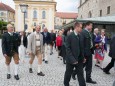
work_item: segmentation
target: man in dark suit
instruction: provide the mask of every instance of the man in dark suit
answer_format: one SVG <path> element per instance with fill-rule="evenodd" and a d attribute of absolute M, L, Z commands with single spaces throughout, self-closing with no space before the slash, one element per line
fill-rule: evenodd
<path fill-rule="evenodd" d="M 43 42 L 44 50 L 44 54 L 43 59 L 44 57 L 43 62 L 45 59 L 45 63 L 48 64 L 48 63 L 47 50 L 50 43 L 51 42 L 51 38 L 50 33 L 49 33 L 47 28 L 45 26 L 44 28 L 44 32 L 42 32 L 43 38 Z"/>
<path fill-rule="evenodd" d="M 83 42 L 81 42 L 83 50 L 83 54 L 86 60 L 86 64 L 85 62 L 84 66 L 86 70 L 86 82 L 89 83 L 96 84 L 96 82 L 91 79 L 92 65 L 92 54 L 93 50 L 92 52 L 93 48 L 93 40 L 92 42 L 93 39 L 91 31 L 92 31 L 93 23 L 91 22 L 86 22 L 85 28 L 81 33 L 81 41 Z M 73 79 L 75 79 L 76 72 L 74 70 L 72 75 Z"/>
<path fill-rule="evenodd" d="M 50 46 L 51 47 L 50 51 L 50 55 L 54 54 L 53 53 L 53 47 L 56 40 L 56 35 L 53 31 L 53 29 L 50 34 L 51 39 Z"/>
<path fill-rule="evenodd" d="M 71 86 L 69 84 L 72 72 L 73 72 L 74 66 L 76 68 L 77 76 L 78 76 L 79 86 L 86 86 L 86 85 L 83 73 L 83 63 L 84 59 L 82 51 L 81 43 L 80 39 L 82 38 L 79 36 L 79 34 L 82 30 L 82 24 L 81 24 L 77 22 L 76 22 L 74 26 L 74 30 L 67 38 L 66 47 L 67 51 L 66 62 L 66 69 L 64 79 L 64 86 Z"/>
<path fill-rule="evenodd" d="M 110 72 L 109 72 L 112 67 L 114 67 L 115 59 L 115 36 L 113 36 L 110 43 L 110 47 L 109 56 L 112 58 L 110 63 L 103 69 L 103 72 L 107 73 L 105 74 L 110 74 Z"/>
<path fill-rule="evenodd" d="M 8 32 L 4 33 L 2 39 L 2 51 L 6 61 L 7 69 L 7 79 L 10 79 L 11 78 L 10 69 L 10 64 L 13 56 L 15 64 L 15 73 L 14 78 L 17 80 L 19 80 L 18 71 L 19 58 L 18 51 L 18 47 L 20 43 L 19 44 L 20 41 L 19 36 L 15 33 L 13 33 L 14 27 L 10 24 L 8 24 L 7 27 Z"/>

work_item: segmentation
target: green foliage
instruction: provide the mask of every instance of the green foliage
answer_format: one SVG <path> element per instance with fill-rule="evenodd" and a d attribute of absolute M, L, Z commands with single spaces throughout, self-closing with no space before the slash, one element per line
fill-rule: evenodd
<path fill-rule="evenodd" d="M 0 21 L 0 30 L 6 30 L 6 27 L 8 23 L 3 21 Z"/>

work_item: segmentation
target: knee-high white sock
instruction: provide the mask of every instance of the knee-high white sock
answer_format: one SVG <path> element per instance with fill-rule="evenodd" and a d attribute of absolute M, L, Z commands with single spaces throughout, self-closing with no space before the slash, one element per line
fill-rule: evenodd
<path fill-rule="evenodd" d="M 30 63 L 29 68 L 32 68 L 32 64 L 31 65 Z"/>
<path fill-rule="evenodd" d="M 10 65 L 7 65 L 7 74 L 10 74 Z"/>
<path fill-rule="evenodd" d="M 41 71 L 41 65 L 38 65 L 38 73 L 42 72 Z"/>
<path fill-rule="evenodd" d="M 18 75 L 18 64 L 15 64 L 15 75 Z"/>

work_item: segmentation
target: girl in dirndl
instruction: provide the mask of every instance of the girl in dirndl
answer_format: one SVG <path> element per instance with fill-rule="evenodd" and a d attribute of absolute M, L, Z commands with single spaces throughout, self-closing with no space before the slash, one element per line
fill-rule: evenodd
<path fill-rule="evenodd" d="M 105 31 L 103 29 L 101 32 L 101 35 L 99 35 L 95 38 L 94 42 L 95 40 L 95 49 L 96 47 L 95 52 L 95 56 L 96 62 L 95 66 L 100 67 L 102 70 L 103 68 L 103 61 L 105 56 L 105 52 L 107 52 L 107 38 L 105 36 Z"/>
<path fill-rule="evenodd" d="M 24 57 L 25 59 L 26 55 L 27 42 L 28 41 L 26 35 L 24 31 L 21 31 L 20 34 L 20 42 L 21 40 L 19 48 L 19 54 L 20 62 L 25 63 Z"/>

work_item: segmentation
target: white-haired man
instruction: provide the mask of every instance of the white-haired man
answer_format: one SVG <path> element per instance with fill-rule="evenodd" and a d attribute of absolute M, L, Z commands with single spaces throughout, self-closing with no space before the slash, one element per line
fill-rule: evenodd
<path fill-rule="evenodd" d="M 17 80 L 19 80 L 18 71 L 19 57 L 18 53 L 18 49 L 20 42 L 20 40 L 17 34 L 12 31 L 14 31 L 14 27 L 10 24 L 8 24 L 7 27 L 7 32 L 3 34 L 2 41 L 2 51 L 6 61 L 7 71 L 7 79 L 10 79 L 11 77 L 10 69 L 10 65 L 12 58 L 13 57 L 15 64 L 15 73 L 14 78 Z"/>
<path fill-rule="evenodd" d="M 44 57 L 43 62 L 44 60 L 47 65 L 48 63 L 48 58 L 47 53 L 48 45 L 50 45 L 51 39 L 50 33 L 49 33 L 47 28 L 45 27 L 44 26 L 44 31 L 42 32 L 43 38 L 43 42 L 44 50 L 43 59 Z"/>
<path fill-rule="evenodd" d="M 31 58 L 30 57 L 29 65 L 30 63 L 29 72 L 32 73 L 33 73 L 32 66 L 33 62 L 35 58 L 36 55 L 38 59 L 38 68 L 37 75 L 40 76 L 45 76 L 45 74 L 43 74 L 41 70 L 42 60 L 43 46 L 43 37 L 40 31 L 41 28 L 38 24 L 35 29 L 36 29 L 35 32 L 31 33 L 28 38 L 28 49 L 27 49 L 29 53 Z"/>

